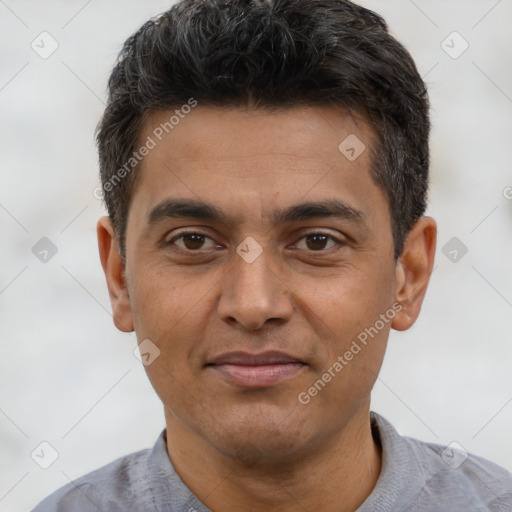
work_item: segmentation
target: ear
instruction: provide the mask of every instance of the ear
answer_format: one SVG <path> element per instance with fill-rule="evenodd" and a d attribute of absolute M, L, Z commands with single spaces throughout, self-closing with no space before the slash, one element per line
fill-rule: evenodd
<path fill-rule="evenodd" d="M 396 315 L 391 324 L 392 328 L 402 331 L 411 327 L 418 317 L 432 271 L 434 262 L 437 234 L 437 226 L 435 220 L 429 217 L 422 217 L 416 223 L 409 233 L 405 243 L 403 252 L 396 265 L 396 301 L 403 307 Z"/>
<path fill-rule="evenodd" d="M 100 218 L 97 224 L 97 234 L 100 258 L 103 269 L 106 279 L 113 312 L 113 318 L 115 326 L 120 330 L 124 332 L 132 332 L 134 328 L 129 296 L 126 282 L 125 269 L 118 248 L 114 231 L 109 217 L 105 216 Z"/>

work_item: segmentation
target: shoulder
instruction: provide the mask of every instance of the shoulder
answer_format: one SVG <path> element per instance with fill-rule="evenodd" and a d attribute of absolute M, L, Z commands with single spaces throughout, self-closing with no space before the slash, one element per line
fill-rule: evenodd
<path fill-rule="evenodd" d="M 372 429 L 375 437 L 381 444 L 383 453 L 381 474 L 374 490 L 359 511 L 372 512 L 377 509 L 387 512 L 398 510 L 402 511 L 427 512 L 445 510 L 471 512 L 482 511 L 503 512 L 512 510 L 512 474 L 505 469 L 481 457 L 469 453 L 456 442 L 446 446 L 422 441 L 409 437 L 401 436 L 386 419 L 372 411 L 371 415 Z"/>
<path fill-rule="evenodd" d="M 144 486 L 145 466 L 149 448 L 124 456 L 65 485 L 46 498 L 34 508 L 32 512 L 85 512 L 103 510 L 107 504 L 109 512 L 132 510 L 136 490 Z"/>
<path fill-rule="evenodd" d="M 417 455 L 419 461 L 423 464 L 428 476 L 425 487 L 421 490 L 417 497 L 417 505 L 431 500 L 435 496 L 436 506 L 444 510 L 443 506 L 453 506 L 457 501 L 461 504 L 470 504 L 469 508 L 460 507 L 456 510 L 487 510 L 498 512 L 512 509 L 512 473 L 492 462 L 481 457 L 469 453 L 462 447 L 455 443 L 445 446 L 437 444 L 424 442 L 408 437 L 403 438 Z"/>

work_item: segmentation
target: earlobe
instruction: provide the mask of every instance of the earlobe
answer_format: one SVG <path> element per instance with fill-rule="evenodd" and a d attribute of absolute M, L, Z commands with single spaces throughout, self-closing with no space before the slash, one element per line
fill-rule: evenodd
<path fill-rule="evenodd" d="M 128 294 L 124 265 L 118 247 L 114 231 L 109 217 L 105 216 L 99 219 L 97 225 L 97 234 L 100 259 L 106 279 L 113 312 L 113 320 L 116 327 L 123 332 L 132 332 L 134 328 L 129 295 Z"/>
<path fill-rule="evenodd" d="M 410 231 L 405 243 L 403 252 L 396 265 L 396 300 L 402 308 L 396 315 L 392 323 L 392 328 L 402 331 L 411 327 L 418 317 L 432 271 L 434 262 L 437 233 L 437 227 L 434 219 L 427 217 L 421 217 Z"/>

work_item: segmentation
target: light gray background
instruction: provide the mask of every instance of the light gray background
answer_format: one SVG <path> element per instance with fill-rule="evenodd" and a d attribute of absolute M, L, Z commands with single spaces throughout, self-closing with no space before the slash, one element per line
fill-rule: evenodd
<path fill-rule="evenodd" d="M 27 510 L 59 486 L 126 453 L 151 446 L 164 425 L 163 412 L 139 362 L 133 356 L 136 338 L 116 331 L 96 247 L 95 222 L 104 210 L 92 191 L 99 184 L 93 133 L 104 106 L 106 81 L 122 42 L 146 20 L 169 7 L 169 1 L 33 1 L 0 0 L 0 106 L 1 152 L 0 227 L 2 246 L 0 253 L 0 420 L 1 450 L 0 507 L 4 512 Z M 374 392 L 373 409 L 390 419 L 401 433 L 445 445 L 455 440 L 469 451 L 486 457 L 512 470 L 512 323 L 512 206 L 512 137 L 511 0 L 386 0 L 360 2 L 385 16 L 394 34 L 409 48 L 429 86 L 432 105 L 432 182 L 429 212 L 440 223 L 437 261 L 420 320 L 406 333 L 392 333 L 385 363 Z M 44 471 L 30 457 L 43 440 L 51 444 L 60 457 Z M 60 45 L 51 56 L 43 60 L 30 46 L 46 30 Z M 469 43 L 469 48 L 455 60 L 440 45 L 455 30 Z M 44 264 L 31 251 L 40 238 L 47 237 L 57 246 L 58 253 Z M 469 251 L 455 263 L 441 249 L 455 236 Z M 444 42 L 457 54 L 464 42 L 453 35 Z"/>

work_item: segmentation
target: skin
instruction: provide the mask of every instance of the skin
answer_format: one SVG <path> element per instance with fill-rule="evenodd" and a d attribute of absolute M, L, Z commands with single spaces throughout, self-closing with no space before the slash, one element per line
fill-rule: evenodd
<path fill-rule="evenodd" d="M 279 110 L 218 109 L 198 105 L 144 159 L 136 172 L 140 173 L 130 206 L 126 237 L 126 269 L 122 263 L 109 217 L 100 218 L 97 228 L 100 254 L 109 289 L 115 326 L 124 332 L 136 331 L 139 343 L 149 338 L 161 353 L 145 370 L 164 406 L 169 457 L 184 483 L 213 511 L 354 511 L 375 487 L 381 468 L 381 448 L 372 438 L 369 421 L 370 393 L 382 364 L 390 328 L 407 330 L 417 319 L 433 265 L 436 240 L 436 221 L 422 217 L 409 233 L 401 259 L 394 261 L 390 211 L 386 195 L 370 176 L 370 150 L 374 134 L 366 122 L 331 107 L 296 107 Z M 237 350 L 254 354 L 270 350 L 284 351 L 304 363 L 299 371 L 274 385 L 249 388 L 235 385 L 206 363 L 223 353 Z M 373 324 L 395 304 L 402 308 L 307 405 L 298 400 L 299 393 L 307 391 L 350 346 L 360 333 Z M 272 213 L 300 203 L 337 199 L 360 213 L 357 218 L 317 217 L 274 224 Z M 225 220 L 165 217 L 150 224 L 149 211 L 169 198 L 202 201 L 225 211 Z M 353 162 L 342 156 L 337 146 L 351 133 L 365 143 L 367 149 Z M 235 250 L 250 235 L 263 251 L 249 264 Z M 151 114 L 139 139 L 143 142 L 155 127 L 169 118 L 169 112 Z M 204 236 L 174 240 L 186 228 Z M 329 237 L 307 237 L 317 232 Z"/>

